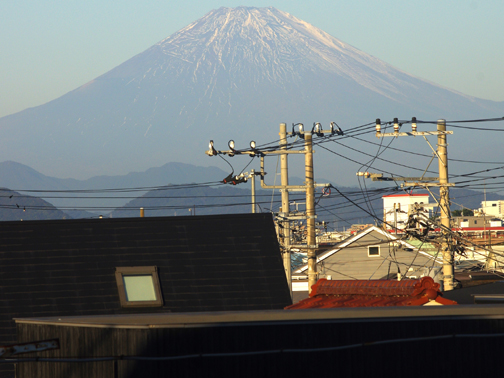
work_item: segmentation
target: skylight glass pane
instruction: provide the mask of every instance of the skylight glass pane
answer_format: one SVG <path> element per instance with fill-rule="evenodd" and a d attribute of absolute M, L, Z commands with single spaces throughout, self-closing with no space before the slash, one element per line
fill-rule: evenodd
<path fill-rule="evenodd" d="M 123 279 L 126 296 L 126 301 L 154 301 L 157 299 L 156 296 L 153 279 L 152 275 L 123 275 Z"/>

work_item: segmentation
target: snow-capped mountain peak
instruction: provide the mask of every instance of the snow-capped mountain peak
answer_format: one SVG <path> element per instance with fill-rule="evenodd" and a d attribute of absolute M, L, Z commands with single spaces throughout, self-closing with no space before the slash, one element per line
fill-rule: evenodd
<path fill-rule="evenodd" d="M 279 122 L 327 122 L 337 120 L 343 124 L 367 123 L 379 117 L 457 118 L 502 115 L 503 105 L 466 96 L 419 79 L 341 41 L 320 29 L 289 14 L 273 8 L 236 7 L 216 9 L 103 75 L 50 103 L 0 119 L 0 137 L 5 142 L 0 154 L 0 159 L 17 161 L 30 166 L 48 175 L 81 178 L 101 174 L 120 174 L 162 165 L 170 161 L 180 161 L 200 165 L 209 139 L 235 139 L 239 146 L 261 136 L 267 141 L 275 139 Z"/>

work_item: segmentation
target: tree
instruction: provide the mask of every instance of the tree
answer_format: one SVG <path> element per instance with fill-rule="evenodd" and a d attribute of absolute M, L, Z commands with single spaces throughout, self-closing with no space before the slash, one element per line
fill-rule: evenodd
<path fill-rule="evenodd" d="M 474 216 L 474 212 L 472 210 L 468 209 L 465 209 L 461 210 L 456 210 L 452 211 L 452 216 Z"/>

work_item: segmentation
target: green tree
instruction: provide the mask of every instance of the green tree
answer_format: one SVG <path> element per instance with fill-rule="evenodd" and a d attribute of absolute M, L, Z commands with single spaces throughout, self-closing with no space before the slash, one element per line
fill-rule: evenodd
<path fill-rule="evenodd" d="M 474 216 L 474 212 L 472 210 L 468 209 L 465 209 L 461 210 L 456 210 L 452 211 L 452 216 Z"/>

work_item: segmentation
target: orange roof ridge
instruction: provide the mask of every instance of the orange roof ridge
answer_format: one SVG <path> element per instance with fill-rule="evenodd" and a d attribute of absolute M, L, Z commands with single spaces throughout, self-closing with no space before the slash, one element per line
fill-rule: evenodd
<path fill-rule="evenodd" d="M 290 309 L 319 308 L 354 307 L 400 306 L 423 305 L 431 301 L 435 301 L 439 304 L 446 305 L 453 305 L 458 303 L 441 297 L 443 293 L 439 292 L 440 284 L 436 283 L 431 277 L 424 277 L 418 280 L 334 280 L 320 279 L 316 284 L 312 286 L 310 297 L 285 308 Z"/>

